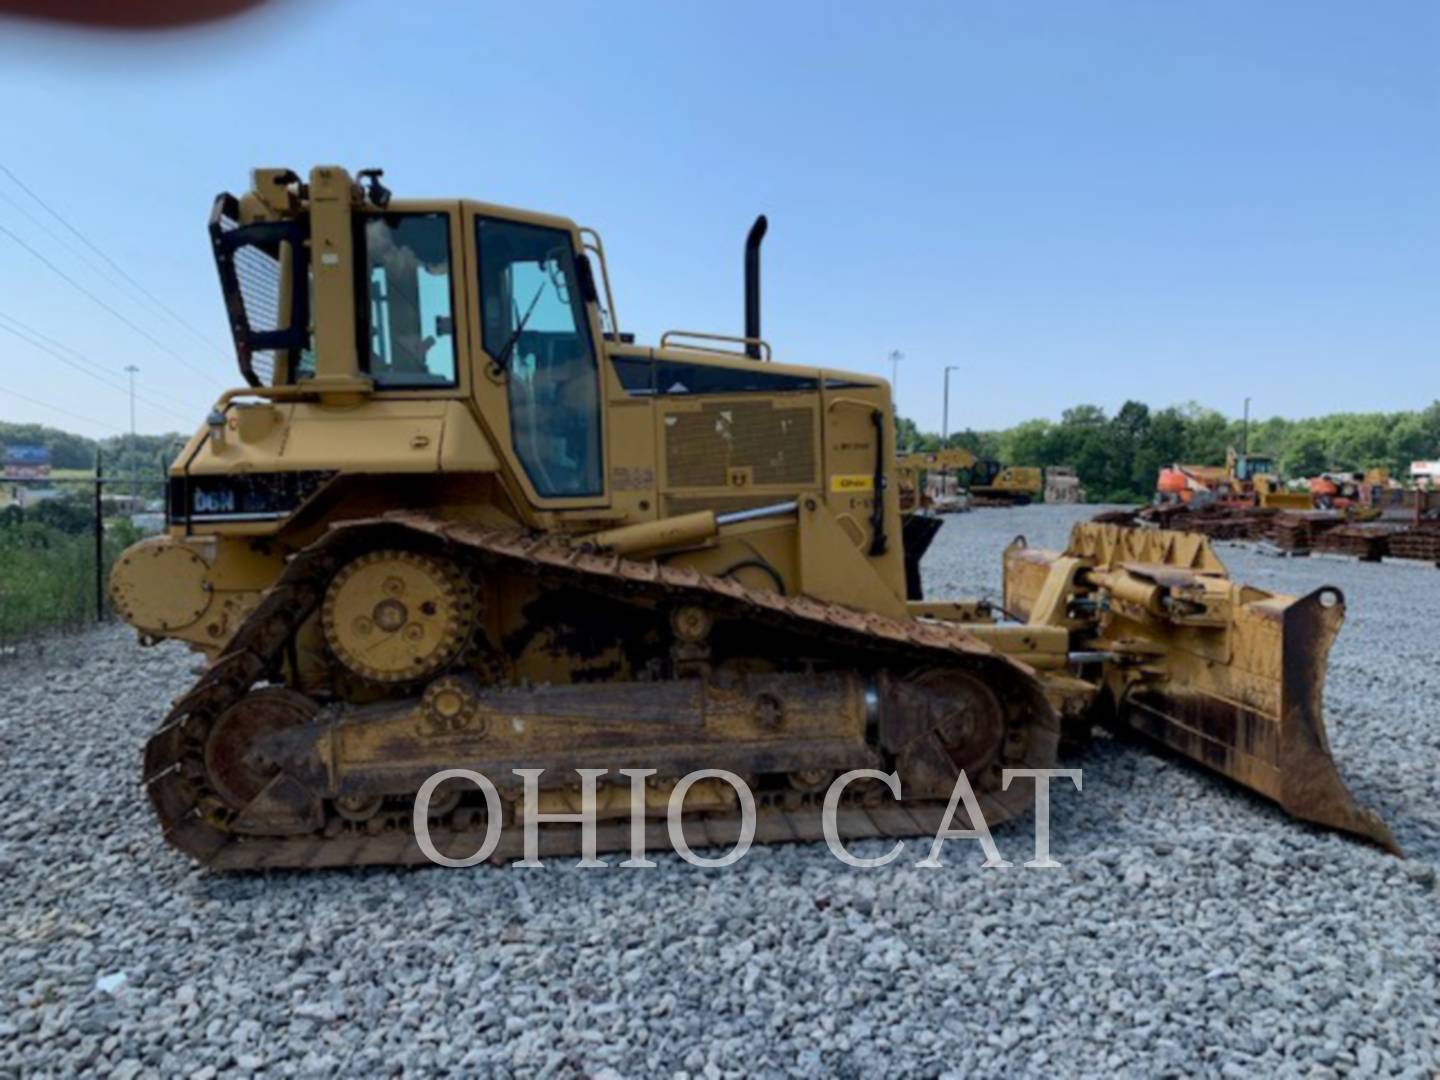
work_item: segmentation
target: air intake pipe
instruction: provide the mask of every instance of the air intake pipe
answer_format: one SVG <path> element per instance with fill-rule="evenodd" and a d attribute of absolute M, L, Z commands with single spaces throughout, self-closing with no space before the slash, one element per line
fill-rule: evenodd
<path fill-rule="evenodd" d="M 745 245 L 745 323 L 744 336 L 748 339 L 745 348 L 746 356 L 756 360 L 762 359 L 758 342 L 761 336 L 760 313 L 760 247 L 768 227 L 768 220 L 763 214 L 757 217 L 748 233 Z"/>

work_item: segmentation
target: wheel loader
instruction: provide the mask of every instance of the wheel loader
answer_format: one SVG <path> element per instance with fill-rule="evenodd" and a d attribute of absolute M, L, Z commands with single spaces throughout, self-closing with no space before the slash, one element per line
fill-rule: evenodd
<path fill-rule="evenodd" d="M 1382 821 L 1354 802 L 1331 760 L 1321 716 L 1321 682 L 1344 604 L 1333 588 L 1296 599 L 1233 584 L 1203 538 L 1080 524 L 1061 553 L 1014 543 L 1005 553 L 1004 604 L 921 597 L 917 545 L 906 551 L 897 496 L 895 422 L 888 384 L 870 375 L 774 361 L 760 330 L 760 217 L 746 240 L 744 334 L 667 332 L 647 347 L 621 329 L 600 235 L 565 218 L 460 199 L 396 199 L 378 171 L 317 167 L 304 178 L 287 169 L 257 169 L 248 193 L 216 198 L 208 227 L 243 384 L 223 394 L 168 471 L 168 528 L 120 556 L 108 584 L 113 605 L 147 643 L 178 639 L 204 655 L 198 681 L 175 702 L 144 748 L 144 782 L 168 842 L 215 869 L 417 862 L 416 792 L 441 769 L 471 769 L 494 781 L 494 802 L 466 783 L 441 784 L 422 818 L 437 851 L 468 852 L 493 823 L 504 828 L 495 859 L 516 858 L 523 769 L 545 814 L 575 811 L 583 791 L 577 769 L 601 770 L 594 798 L 598 849 L 628 850 L 633 828 L 656 829 L 679 780 L 695 770 L 731 770 L 753 790 L 758 841 L 819 838 L 818 807 L 837 773 L 868 768 L 899 777 L 902 799 L 881 783 L 850 785 L 837 808 L 843 838 L 933 833 L 963 770 L 990 826 L 1028 810 L 1031 784 L 1003 784 L 1005 769 L 1051 767 L 1063 740 L 1102 725 L 1160 744 L 1265 795 L 1296 816 L 1395 847 Z M 738 832 L 734 790 L 707 779 L 688 787 L 683 831 L 690 844 L 728 844 Z M 538 841 L 546 854 L 578 851 L 576 825 L 545 820 Z M 621 769 L 650 770 L 638 797 Z"/>

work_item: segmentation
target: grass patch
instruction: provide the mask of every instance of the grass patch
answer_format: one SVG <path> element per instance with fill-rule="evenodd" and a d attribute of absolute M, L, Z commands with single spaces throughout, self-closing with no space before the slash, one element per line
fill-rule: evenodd
<path fill-rule="evenodd" d="M 96 620 L 94 523 L 83 501 L 53 500 L 24 513 L 12 506 L 0 514 L 0 643 L 10 643 L 77 627 Z M 113 560 L 141 535 L 126 519 L 106 521 L 102 566 L 106 575 Z"/>
<path fill-rule="evenodd" d="M 71 628 L 94 618 L 94 554 L 92 537 L 58 533 L 42 545 L 6 543 L 0 538 L 0 641 L 14 641 L 49 631 Z"/>

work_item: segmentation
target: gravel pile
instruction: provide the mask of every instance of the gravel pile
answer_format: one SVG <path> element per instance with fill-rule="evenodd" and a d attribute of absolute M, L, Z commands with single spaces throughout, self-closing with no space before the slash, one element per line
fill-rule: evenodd
<path fill-rule="evenodd" d="M 1057 870 L 981 870 L 975 845 L 950 844 L 943 869 L 914 869 L 926 846 L 911 840 L 902 859 L 881 870 L 850 870 L 817 845 L 757 849 L 730 870 L 703 871 L 662 855 L 657 870 L 385 870 L 221 876 L 195 870 L 162 844 L 137 784 L 139 746 L 194 661 L 179 648 L 139 649 L 121 629 L 102 629 L 1 667 L 0 877 L 6 898 L 0 932 L 0 1073 L 357 1075 L 383 1070 L 565 1076 L 1058 1073 L 1427 1074 L 1440 1066 L 1440 805 L 1440 682 L 1432 636 L 1440 575 L 1433 567 L 1367 565 L 1331 559 L 1274 560 L 1229 547 L 1221 551 L 1238 577 L 1293 592 L 1332 582 L 1346 591 L 1351 609 L 1327 682 L 1329 729 L 1343 771 L 1361 799 L 1386 814 L 1409 860 L 1290 822 L 1270 806 L 1197 771 L 1100 740 L 1073 762 L 1084 769 L 1084 794 L 1059 790 L 1052 822 Z M 999 550 L 1014 533 L 1057 545 L 1083 507 L 978 511 L 949 521 L 925 566 L 931 593 L 999 593 Z M 996 830 L 1001 849 L 1018 863 L 1029 855 L 1032 827 L 1024 820 Z"/>

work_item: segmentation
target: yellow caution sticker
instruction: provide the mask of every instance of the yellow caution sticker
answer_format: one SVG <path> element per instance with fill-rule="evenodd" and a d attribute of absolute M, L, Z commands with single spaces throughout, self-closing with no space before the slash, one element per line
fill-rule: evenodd
<path fill-rule="evenodd" d="M 874 480 L 873 475 L 865 474 L 856 474 L 848 475 L 838 474 L 831 477 L 831 491 L 840 493 L 853 492 L 868 492 L 874 490 Z"/>

